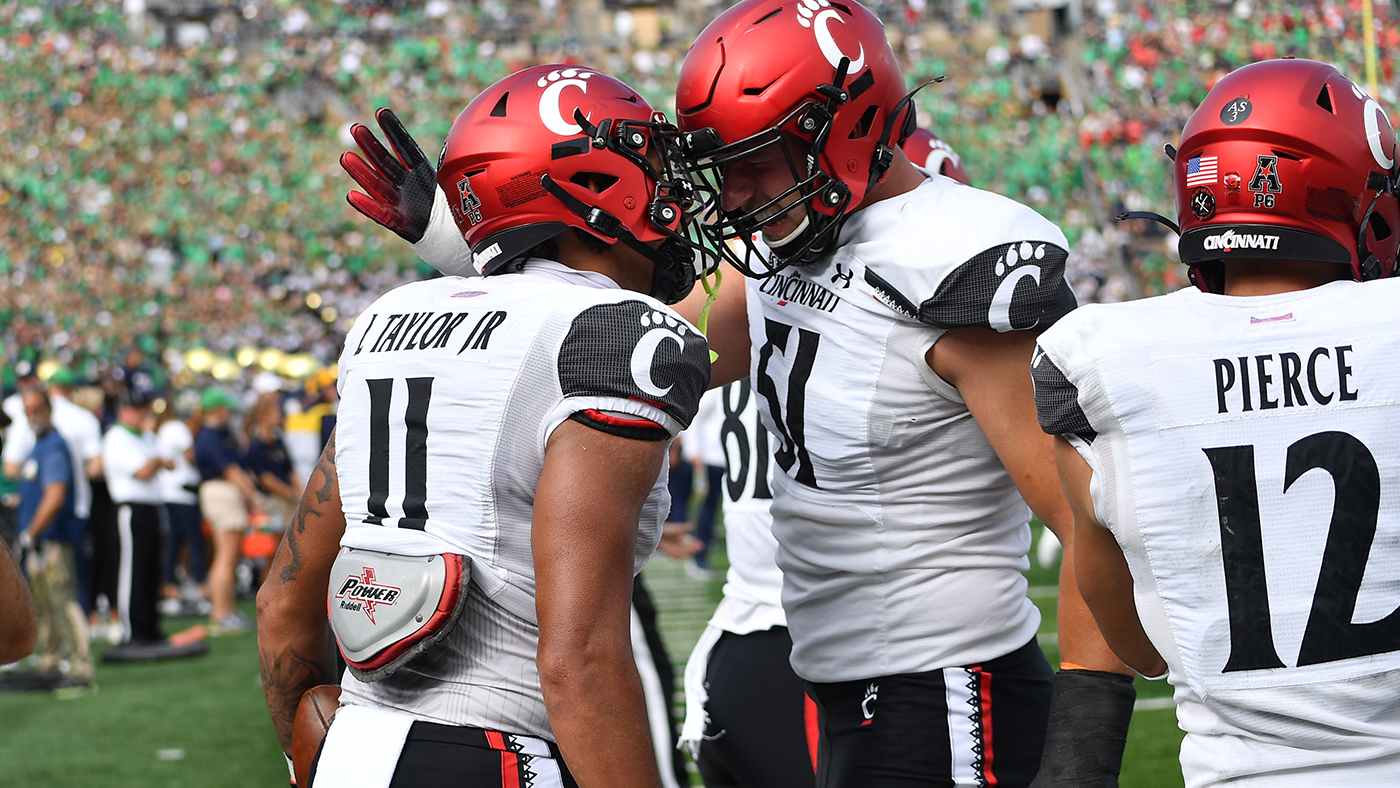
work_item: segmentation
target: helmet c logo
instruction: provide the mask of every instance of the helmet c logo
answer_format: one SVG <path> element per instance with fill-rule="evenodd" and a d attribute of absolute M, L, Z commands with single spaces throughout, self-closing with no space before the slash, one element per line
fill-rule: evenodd
<path fill-rule="evenodd" d="M 1386 130 L 1390 130 L 1390 124 L 1379 104 L 1372 98 L 1366 97 L 1363 113 L 1368 143 L 1374 159 L 1381 168 L 1387 171 L 1391 170 L 1395 164 L 1393 155 L 1388 155 L 1383 148 L 1381 123 L 1384 122 Z M 1393 129 L 1387 139 L 1394 140 L 1394 134 Z"/>
<path fill-rule="evenodd" d="M 841 58 L 846 56 L 833 38 L 828 26 L 830 20 L 834 19 L 841 20 L 838 12 L 830 10 L 824 10 L 816 16 L 813 26 L 817 41 L 821 50 L 833 67 L 838 67 Z M 864 64 L 864 52 L 862 43 L 858 56 L 851 61 L 848 73 L 853 74 L 860 74 Z"/>
<path fill-rule="evenodd" d="M 845 24 L 837 11 L 830 9 L 828 0 L 802 0 L 796 5 L 799 13 L 798 22 L 805 27 L 812 27 L 820 49 L 833 68 L 837 68 L 842 57 L 848 57 L 834 39 L 829 28 L 829 22 L 833 19 Z M 861 43 L 858 56 L 852 58 L 847 74 L 859 74 L 864 65 L 864 51 Z M 827 9 L 816 13 L 812 13 L 819 8 Z"/>
<path fill-rule="evenodd" d="M 577 87 L 586 94 L 587 88 L 586 80 L 594 74 L 574 69 L 566 69 L 561 72 L 557 71 L 552 72 L 546 77 L 541 77 L 537 84 L 545 89 L 541 96 L 539 104 L 539 112 L 542 122 L 548 130 L 560 136 L 572 136 L 583 131 L 580 126 L 565 119 L 560 103 L 561 94 L 564 88 L 570 86 Z"/>

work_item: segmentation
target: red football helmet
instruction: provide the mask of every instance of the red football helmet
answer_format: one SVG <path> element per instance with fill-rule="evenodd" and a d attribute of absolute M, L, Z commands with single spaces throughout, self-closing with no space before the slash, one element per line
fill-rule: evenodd
<path fill-rule="evenodd" d="M 685 58 L 677 87 L 677 111 L 688 154 L 706 172 L 712 186 L 722 185 L 724 168 L 771 145 L 780 148 L 797 185 L 755 210 L 723 211 L 719 205 L 703 222 L 717 240 L 739 239 L 749 250 L 741 260 L 723 243 L 730 260 L 749 276 L 764 276 L 790 264 L 808 263 L 831 250 L 844 218 L 859 205 L 893 160 L 893 146 L 913 129 L 914 118 L 900 69 L 879 18 L 853 0 L 742 0 L 706 26 Z M 766 263 L 751 239 L 764 226 L 799 206 L 805 207 L 806 217 L 800 228 L 779 242 L 767 241 L 773 259 Z"/>
<path fill-rule="evenodd" d="M 1218 261 L 1237 259 L 1305 260 L 1350 265 L 1353 278 L 1362 281 L 1393 275 L 1400 242 L 1400 203 L 1396 197 L 1396 135 L 1381 105 L 1330 65 L 1302 59 L 1279 59 L 1246 65 L 1220 80 L 1186 123 L 1175 158 L 1175 177 L 1182 262 L 1190 266 L 1192 282 L 1207 292 L 1222 292 Z"/>
<path fill-rule="evenodd" d="M 475 265 L 483 275 L 497 274 L 539 244 L 575 227 L 609 244 L 624 242 L 656 263 L 651 296 L 672 304 L 690 291 L 704 261 L 715 263 L 716 251 L 703 245 L 704 235 L 688 215 L 696 194 L 679 151 L 678 131 L 622 81 L 591 69 L 564 65 L 543 65 L 519 71 L 482 91 L 456 118 L 445 142 L 438 165 L 437 182 L 449 199 L 453 217 L 473 251 Z M 662 240 L 659 251 L 647 243 Z"/>
<path fill-rule="evenodd" d="M 936 172 L 966 185 L 971 185 L 970 176 L 963 164 L 959 155 L 942 139 L 930 132 L 918 127 L 902 144 L 902 149 L 913 163 L 931 172 Z"/>

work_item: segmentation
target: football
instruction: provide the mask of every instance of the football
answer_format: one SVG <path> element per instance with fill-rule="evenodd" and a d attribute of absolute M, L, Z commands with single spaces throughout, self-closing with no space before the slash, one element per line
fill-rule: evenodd
<path fill-rule="evenodd" d="M 292 754 L 295 777 L 297 786 L 308 786 L 311 767 L 326 733 L 338 708 L 341 688 L 334 685 L 319 685 L 305 692 L 298 706 L 293 729 Z"/>

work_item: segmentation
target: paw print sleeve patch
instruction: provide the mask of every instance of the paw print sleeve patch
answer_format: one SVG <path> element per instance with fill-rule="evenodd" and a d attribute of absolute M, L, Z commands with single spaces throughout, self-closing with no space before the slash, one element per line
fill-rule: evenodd
<path fill-rule="evenodd" d="M 933 296 L 919 305 L 919 319 L 924 323 L 942 328 L 985 327 L 1001 332 L 1047 328 L 1076 307 L 1075 298 L 1064 276 L 1067 251 L 1054 243 L 1035 241 L 1020 241 L 995 246 L 980 253 L 963 263 L 942 280 Z"/>
<path fill-rule="evenodd" d="M 650 404 L 687 427 L 698 409 L 699 397 L 709 385 L 710 369 L 707 343 L 701 334 L 671 311 L 637 300 L 597 305 L 584 310 L 575 319 L 561 346 L 559 357 L 559 378 L 564 397 L 611 397 Z"/>

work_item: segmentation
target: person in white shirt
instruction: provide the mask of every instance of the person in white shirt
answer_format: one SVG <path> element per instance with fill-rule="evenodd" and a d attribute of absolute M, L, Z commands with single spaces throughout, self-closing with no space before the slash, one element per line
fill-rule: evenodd
<path fill-rule="evenodd" d="M 101 454 L 109 490 L 118 512 L 118 531 L 120 538 L 120 564 L 117 606 L 123 630 L 123 643 L 156 643 L 164 640 L 159 621 L 158 604 L 161 582 L 161 528 L 164 500 L 158 473 L 175 465 L 163 457 L 153 435 L 143 429 L 143 422 L 149 414 L 148 403 L 138 399 L 136 394 L 124 393 L 119 399 L 116 422 L 103 438 Z"/>
<path fill-rule="evenodd" d="M 206 546 L 198 497 L 198 488 L 202 478 L 193 463 L 194 436 L 190 424 L 198 399 L 197 392 L 186 390 L 175 394 L 172 405 L 173 416 L 160 425 L 155 435 L 160 455 L 170 462 L 172 466 L 159 472 L 159 481 L 170 527 L 170 532 L 164 563 L 164 598 L 178 601 L 181 595 L 175 571 L 183 547 L 187 576 L 201 587 L 201 596 L 207 600 L 208 590 L 204 587 L 207 579 Z"/>
<path fill-rule="evenodd" d="M 794 668 L 817 706 L 817 785 L 830 788 L 936 784 L 1099 786 L 1115 785 L 1134 697 L 1131 675 L 1104 642 L 1078 595 L 1071 567 L 1062 572 L 1059 617 L 1061 671 L 1053 674 L 1036 640 L 1041 615 L 1026 594 L 1031 512 L 1063 534 L 1072 520 L 1051 461 L 1051 441 L 1037 426 L 1028 364 L 1036 335 L 1077 305 L 1063 274 L 1070 247 L 1059 228 L 1022 204 L 916 167 L 899 145 L 916 129 L 911 95 L 880 20 L 861 4 L 790 0 L 743 0 L 722 13 L 703 31 L 681 65 L 676 95 L 678 120 L 692 160 L 720 188 L 719 202 L 703 223 L 715 238 L 735 244 L 726 259 L 746 277 L 725 277 L 709 315 L 708 337 L 715 352 L 712 385 L 750 378 L 763 422 L 776 441 L 771 510 Z M 705 305 L 697 294 L 678 311 L 695 320 Z"/>
<path fill-rule="evenodd" d="M 1396 134 L 1380 104 L 1329 64 L 1285 58 L 1246 65 L 1218 81 L 1187 122 L 1173 155 L 1178 224 L 1157 216 L 1180 234 L 1179 251 L 1195 286 L 1153 299 L 1078 309 L 1042 335 L 1032 365 L 1040 423 L 1055 439 L 1055 458 L 1074 511 L 1074 558 L 1084 597 L 1115 652 L 1145 676 L 1165 676 L 1173 686 L 1182 741 L 1180 760 L 1187 788 L 1282 788 L 1395 785 L 1400 778 L 1400 438 L 1395 427 L 1400 393 L 1400 282 L 1394 278 L 1400 247 Z"/>

